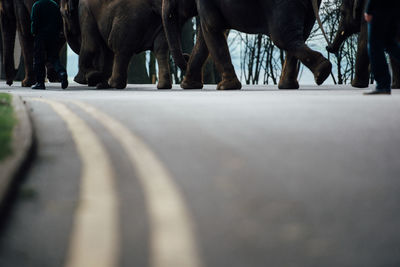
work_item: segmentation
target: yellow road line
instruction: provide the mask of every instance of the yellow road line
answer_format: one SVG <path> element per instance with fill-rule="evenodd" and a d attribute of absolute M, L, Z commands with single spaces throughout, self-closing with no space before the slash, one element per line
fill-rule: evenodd
<path fill-rule="evenodd" d="M 202 266 L 199 256 L 192 221 L 180 191 L 174 183 L 167 170 L 162 163 L 144 142 L 123 125 L 108 115 L 90 105 L 76 101 L 71 101 L 92 116 L 108 130 L 121 145 L 126 152 L 137 173 L 138 178 L 142 184 L 146 201 L 151 229 L 150 232 L 150 254 L 150 262 L 152 267 L 198 267 Z"/>
<path fill-rule="evenodd" d="M 75 215 L 73 228 L 71 237 L 69 253 L 65 266 L 68 267 L 110 267 L 117 266 L 119 244 L 118 235 L 118 207 L 116 194 L 114 184 L 114 175 L 110 161 L 105 149 L 96 135 L 84 121 L 63 104 L 55 101 L 35 98 L 34 100 L 49 104 L 53 109 L 66 123 L 75 143 L 79 155 L 82 162 L 81 183 L 79 204 Z"/>

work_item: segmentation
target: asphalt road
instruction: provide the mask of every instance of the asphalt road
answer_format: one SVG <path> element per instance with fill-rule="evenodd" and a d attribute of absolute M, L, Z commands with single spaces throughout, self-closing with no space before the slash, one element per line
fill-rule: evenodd
<path fill-rule="evenodd" d="M 118 266 L 159 267 L 204 267 L 327 266 L 400 267 L 400 91 L 394 91 L 392 96 L 362 96 L 363 91 L 344 86 L 302 86 L 302 90 L 280 91 L 270 86 L 248 87 L 240 91 L 216 91 L 213 85 L 204 90 L 154 90 L 152 86 L 130 86 L 125 90 L 97 91 L 74 85 L 63 91 L 56 86 L 49 86 L 45 92 L 1 85 L 1 91 L 8 91 L 22 96 L 31 112 L 38 143 L 37 155 L 20 189 L 13 209 L 0 236 L 0 267 Z"/>

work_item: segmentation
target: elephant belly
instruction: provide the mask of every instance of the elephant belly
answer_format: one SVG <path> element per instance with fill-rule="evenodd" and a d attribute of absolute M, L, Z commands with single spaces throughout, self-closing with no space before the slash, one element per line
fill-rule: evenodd
<path fill-rule="evenodd" d="M 269 34 L 268 23 L 270 16 L 270 8 L 268 4 L 269 1 L 255 1 L 256 3 L 252 5 L 249 4 L 248 1 L 240 0 L 232 1 L 234 0 L 226 0 L 223 1 L 220 9 L 224 19 L 227 28 L 234 29 L 243 32 L 253 34 L 260 33 L 265 34 Z"/>
<path fill-rule="evenodd" d="M 226 21 L 228 22 L 228 28 L 236 30 L 242 32 L 250 34 L 260 34 L 258 33 L 265 34 L 269 34 L 268 24 L 266 20 L 267 19 L 263 20 L 258 19 L 251 21 L 247 20 L 246 23 L 240 23 L 239 24 L 237 20 L 230 21 Z"/>
<path fill-rule="evenodd" d="M 151 7 L 143 3 L 144 1 L 137 0 L 135 1 L 119 1 L 120 5 L 110 5 L 107 9 L 102 11 L 97 17 L 97 26 L 102 37 L 109 47 L 115 50 L 125 47 L 130 47 L 135 53 L 144 51 L 152 48 L 155 37 L 162 31 L 162 24 L 161 17 L 154 13 Z"/>

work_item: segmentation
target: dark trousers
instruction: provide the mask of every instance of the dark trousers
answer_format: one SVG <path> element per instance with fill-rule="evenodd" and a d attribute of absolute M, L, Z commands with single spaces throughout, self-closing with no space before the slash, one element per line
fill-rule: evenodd
<path fill-rule="evenodd" d="M 398 31 L 396 14 L 389 12 L 381 14 L 375 14 L 372 20 L 368 25 L 368 50 L 371 66 L 371 70 L 376 81 L 378 90 L 390 90 L 391 86 L 391 79 L 385 54 L 385 50 L 391 57 L 400 62 L 400 45 L 396 40 L 396 36 Z"/>
<path fill-rule="evenodd" d="M 34 69 L 36 76 L 36 80 L 40 83 L 44 83 L 46 75 L 46 61 L 52 64 L 59 77 L 64 73 L 66 73 L 66 69 L 62 65 L 59 59 L 59 55 L 58 46 L 59 41 L 56 39 L 35 37 L 34 44 Z"/>

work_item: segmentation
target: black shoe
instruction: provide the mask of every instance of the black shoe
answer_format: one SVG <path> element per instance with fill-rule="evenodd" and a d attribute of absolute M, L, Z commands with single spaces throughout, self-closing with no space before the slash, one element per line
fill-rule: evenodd
<path fill-rule="evenodd" d="M 365 95 L 391 95 L 391 90 L 380 90 L 377 89 L 370 91 L 362 93 Z"/>
<path fill-rule="evenodd" d="M 37 90 L 44 90 L 46 89 L 44 83 L 38 82 L 33 86 L 31 87 L 32 89 Z"/>
<path fill-rule="evenodd" d="M 62 89 L 66 89 L 68 86 L 68 78 L 67 73 L 64 72 L 60 74 L 61 81 L 61 85 Z"/>

